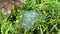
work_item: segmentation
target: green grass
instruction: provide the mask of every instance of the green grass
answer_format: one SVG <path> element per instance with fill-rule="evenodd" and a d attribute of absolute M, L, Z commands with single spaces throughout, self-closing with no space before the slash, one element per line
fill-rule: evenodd
<path fill-rule="evenodd" d="M 12 14 L 9 15 L 5 15 L 3 13 L 1 13 L 1 11 L 0 11 L 0 32 L 1 34 L 60 34 L 60 0 L 24 0 L 24 4 L 23 4 L 24 5 L 22 9 L 17 8 L 18 14 L 16 15 L 16 10 L 14 9 L 15 8 L 14 5 L 11 5 L 11 8 L 12 8 Z M 28 12 L 32 10 L 33 11 L 37 13 L 37 11 L 39 16 L 37 17 L 38 19 L 36 21 L 28 31 L 24 29 L 24 27 L 21 27 L 21 25 L 25 19 L 25 17 L 24 17 L 25 15 L 24 15 L 27 10 Z M 39 12 L 41 12 L 40 14 Z M 21 18 L 20 16 L 22 16 Z M 28 24 L 27 26 L 29 26 Z M 27 15 L 27 16 L 29 16 Z M 41 15 L 40 15 L 41 14 Z M 39 18 L 38 17 L 39 17 Z M 30 22 L 29 23 L 30 23 Z M 31 24 L 30 24 L 31 25 Z"/>

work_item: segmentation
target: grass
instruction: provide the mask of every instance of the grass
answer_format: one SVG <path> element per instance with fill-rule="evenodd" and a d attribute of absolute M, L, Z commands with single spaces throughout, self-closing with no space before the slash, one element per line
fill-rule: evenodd
<path fill-rule="evenodd" d="M 1 11 L 0 11 L 0 32 L 1 34 L 60 34 L 60 1 L 59 0 L 24 0 L 24 6 L 23 6 L 23 9 L 17 8 L 17 10 L 18 11 L 16 16 L 16 10 L 14 9 L 15 8 L 14 5 L 11 5 L 11 8 L 12 8 L 12 14 L 9 15 L 5 15 L 3 13 L 1 13 Z M 21 27 L 22 23 L 25 23 L 24 19 L 25 20 L 25 13 L 26 11 L 30 12 L 32 10 L 32 12 L 36 12 L 36 13 L 38 12 L 38 17 L 37 17 L 38 19 L 37 20 L 35 18 L 36 22 L 33 25 L 32 24 L 30 24 L 31 22 L 28 22 L 28 20 L 27 21 L 29 25 L 26 26 L 32 25 L 32 27 L 30 29 L 28 29 L 28 31 L 24 29 L 24 27 Z M 27 23 L 25 25 L 26 25 Z M 28 16 L 28 15 L 27 15 Z M 39 18 L 38 17 L 39 17 Z"/>

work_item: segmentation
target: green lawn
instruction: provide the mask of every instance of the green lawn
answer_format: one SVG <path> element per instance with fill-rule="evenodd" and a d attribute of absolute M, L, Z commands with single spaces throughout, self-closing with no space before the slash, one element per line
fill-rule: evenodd
<path fill-rule="evenodd" d="M 24 1 L 23 6 L 23 8 L 21 9 L 18 7 L 13 6 L 15 5 L 10 4 L 10 6 L 12 10 L 12 14 L 6 15 L 4 15 L 1 11 L 0 9 L 0 34 L 60 34 L 60 0 L 24 0 L 23 3 Z M 15 9 L 16 8 L 18 9 Z M 16 11 L 17 11 L 17 12 L 16 13 Z"/>

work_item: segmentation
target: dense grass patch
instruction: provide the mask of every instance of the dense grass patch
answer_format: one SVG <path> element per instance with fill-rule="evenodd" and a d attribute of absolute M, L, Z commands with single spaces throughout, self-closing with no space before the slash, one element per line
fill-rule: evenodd
<path fill-rule="evenodd" d="M 11 4 L 10 7 L 11 5 L 12 10 L 12 14 L 8 15 L 4 15 L 0 10 L 0 33 L 3 34 L 60 34 L 60 1 L 58 0 L 24 0 L 24 5 L 22 9 L 18 8 Z M 16 8 L 18 9 L 15 9 Z M 17 11 L 19 12 L 16 12 Z"/>

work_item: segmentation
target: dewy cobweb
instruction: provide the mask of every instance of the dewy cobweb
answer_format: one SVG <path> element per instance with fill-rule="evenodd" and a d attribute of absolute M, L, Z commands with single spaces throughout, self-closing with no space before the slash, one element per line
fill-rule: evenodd
<path fill-rule="evenodd" d="M 35 22 L 36 24 L 36 20 L 38 20 L 39 16 L 38 18 L 39 14 L 37 12 L 31 11 L 25 11 L 25 15 L 24 13 L 25 20 L 24 18 L 23 22 L 21 26 L 27 31 L 32 28 L 32 24 L 33 26 Z"/>

